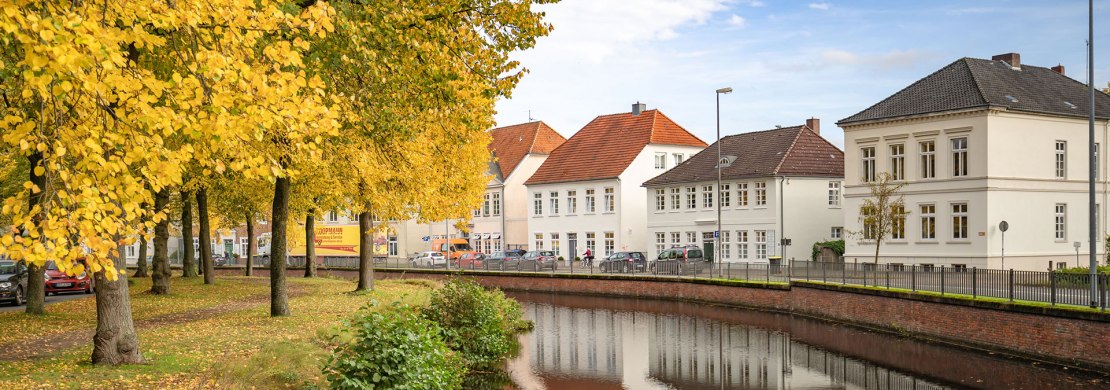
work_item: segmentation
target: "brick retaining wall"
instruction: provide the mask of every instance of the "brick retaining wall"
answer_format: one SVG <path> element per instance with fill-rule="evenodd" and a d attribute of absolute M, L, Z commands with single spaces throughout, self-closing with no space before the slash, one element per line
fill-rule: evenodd
<path fill-rule="evenodd" d="M 1001 352 L 1104 372 L 1110 371 L 1110 315 L 1103 313 L 1087 313 L 1048 308 L 1040 309 L 1016 308 L 1009 305 L 907 294 L 794 281 L 790 286 L 722 282 L 706 280 L 671 280 L 646 277 L 588 277 L 584 275 L 544 274 L 513 274 L 468 272 L 467 276 L 472 277 L 485 286 L 517 291 L 550 292 L 691 301 L 776 311 L 813 317 L 963 346 Z M 445 279 L 451 276 L 445 272 L 376 270 L 376 279 L 406 278 Z M 320 270 L 321 276 L 332 276 L 350 279 L 358 278 L 354 270 Z M 217 270 L 222 274 L 241 274 L 242 270 Z M 300 276 L 304 271 L 290 269 L 289 276 Z M 268 270 L 259 270 L 256 275 L 267 276 Z"/>

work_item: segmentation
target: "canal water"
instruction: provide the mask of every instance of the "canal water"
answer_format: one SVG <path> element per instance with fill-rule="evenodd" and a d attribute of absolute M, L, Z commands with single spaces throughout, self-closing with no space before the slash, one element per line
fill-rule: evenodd
<path fill-rule="evenodd" d="M 514 389 L 936 389 L 961 388 L 1006 389 L 1061 389 L 1110 388 L 1110 377 L 976 351 L 923 342 L 795 316 L 692 303 L 537 293 L 507 293 L 522 303 L 526 317 L 535 323 L 534 331 L 520 336 L 520 353 L 507 363 L 507 376 Z"/>

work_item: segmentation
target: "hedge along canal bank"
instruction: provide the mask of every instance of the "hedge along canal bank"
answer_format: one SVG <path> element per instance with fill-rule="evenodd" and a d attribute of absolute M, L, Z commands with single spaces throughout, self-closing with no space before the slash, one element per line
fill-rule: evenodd
<path fill-rule="evenodd" d="M 802 315 L 971 348 L 1003 353 L 1101 372 L 1110 371 L 1110 314 L 1097 312 L 1044 307 L 1035 307 L 881 290 L 870 288 L 798 281 L 782 284 L 703 279 L 667 278 L 645 276 L 515 273 L 468 271 L 460 275 L 473 278 L 483 285 L 510 291 L 547 292 L 700 302 Z M 380 279 L 403 278 L 443 279 L 460 274 L 454 271 L 376 269 L 375 277 Z M 349 279 L 358 278 L 355 270 L 321 269 L 318 274 Z M 219 274 L 236 274 L 242 272 L 241 268 L 217 269 Z M 299 276 L 303 271 L 290 268 L 289 276 Z"/>

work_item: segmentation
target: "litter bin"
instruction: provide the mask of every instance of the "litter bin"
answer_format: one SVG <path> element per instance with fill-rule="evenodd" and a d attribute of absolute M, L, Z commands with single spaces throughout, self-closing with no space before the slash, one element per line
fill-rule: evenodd
<path fill-rule="evenodd" d="M 771 256 L 768 258 L 769 262 L 769 272 L 776 274 L 780 274 L 782 266 L 782 256 Z"/>

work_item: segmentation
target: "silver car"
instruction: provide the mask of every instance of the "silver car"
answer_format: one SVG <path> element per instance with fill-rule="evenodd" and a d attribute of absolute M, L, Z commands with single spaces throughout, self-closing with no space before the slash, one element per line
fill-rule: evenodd
<path fill-rule="evenodd" d="M 434 268 L 440 267 L 445 268 L 447 267 L 447 261 L 445 256 L 441 252 L 433 251 L 426 251 L 420 253 L 410 261 L 413 267 Z"/>

